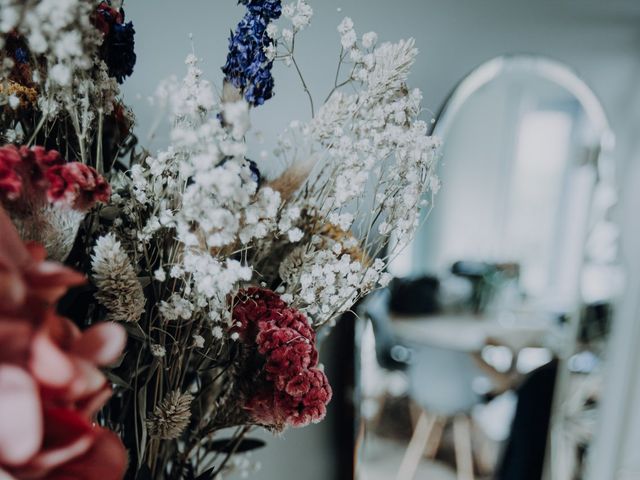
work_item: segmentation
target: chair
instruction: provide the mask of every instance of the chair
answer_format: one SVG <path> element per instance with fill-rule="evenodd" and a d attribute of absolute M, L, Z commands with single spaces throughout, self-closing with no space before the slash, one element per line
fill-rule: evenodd
<path fill-rule="evenodd" d="M 470 480 L 474 479 L 471 440 L 471 420 L 470 415 L 472 408 L 484 401 L 484 394 L 491 390 L 492 383 L 475 357 L 468 352 L 419 343 L 401 343 L 394 333 L 389 310 L 390 291 L 382 290 L 368 297 L 362 306 L 362 313 L 371 320 L 375 337 L 376 358 L 379 365 L 387 371 L 404 371 L 408 375 L 409 392 L 414 420 L 414 430 L 396 478 L 400 480 L 409 480 L 413 478 L 423 456 L 434 458 L 437 453 L 443 431 L 448 423 L 453 423 L 456 463 L 459 480 Z M 381 409 L 385 402 L 382 398 Z"/>
<path fill-rule="evenodd" d="M 414 476 L 422 456 L 434 457 L 438 449 L 442 433 L 447 424 L 451 422 L 453 427 L 456 467 L 459 480 L 473 480 L 474 476 L 471 437 L 471 409 L 484 401 L 484 394 L 491 390 L 491 382 L 474 357 L 469 352 L 422 344 L 409 344 L 411 351 L 411 362 L 408 369 L 410 397 L 417 411 L 417 420 L 413 433 L 397 475 L 396 480 L 411 480 Z"/>

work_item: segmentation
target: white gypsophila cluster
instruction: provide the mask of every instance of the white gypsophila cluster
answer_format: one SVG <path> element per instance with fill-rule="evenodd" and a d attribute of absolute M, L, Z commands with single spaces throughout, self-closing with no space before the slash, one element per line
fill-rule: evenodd
<path fill-rule="evenodd" d="M 294 249 L 280 264 L 279 275 L 285 284 L 282 298 L 311 317 L 315 325 L 319 326 L 331 321 L 349 309 L 360 295 L 379 286 L 386 286 L 390 276 L 384 272 L 385 263 L 378 259 L 369 268 L 338 248 L 321 250 L 311 246 L 301 246 Z M 316 237 L 316 244 L 321 244 L 322 240 Z"/>
<path fill-rule="evenodd" d="M 313 15 L 313 9 L 305 0 L 298 0 L 294 2 L 284 5 L 282 12 L 283 16 L 291 22 L 294 32 L 300 31 L 307 27 L 310 23 Z"/>
<path fill-rule="evenodd" d="M 310 25 L 313 14 L 313 8 L 304 0 L 299 0 L 283 5 L 282 16 L 287 20 L 288 25 L 280 30 L 276 24 L 272 22 L 267 27 L 267 35 L 275 42 L 265 47 L 265 54 L 268 60 L 272 61 L 277 58 L 282 59 L 287 66 L 292 65 L 294 52 L 294 40 L 296 35 Z"/>
<path fill-rule="evenodd" d="M 277 229 L 276 219 L 280 204 L 279 194 L 269 188 L 260 189 L 244 157 L 246 149 L 243 139 L 249 126 L 247 105 L 244 101 L 218 104 L 210 83 L 203 79 L 195 57 L 191 55 L 187 58 L 188 72 L 183 82 L 172 80 L 164 83 L 158 90 L 159 103 L 165 106 L 173 121 L 170 148 L 132 166 L 128 175 L 114 180 L 114 202 L 128 218 L 128 234 L 139 258 L 149 264 L 145 257 L 148 243 L 170 238 L 173 246 L 154 268 L 153 280 L 159 284 L 172 285 L 177 279 L 182 287 L 164 298 L 159 307 L 159 313 L 166 322 L 206 317 L 212 322 L 231 321 L 227 304 L 229 295 L 234 293 L 240 283 L 250 281 L 254 271 L 238 259 L 228 257 L 230 253 L 248 248 L 252 242 L 265 237 Z"/>
<path fill-rule="evenodd" d="M 309 136 L 323 148 L 324 155 L 308 193 L 303 200 L 307 209 L 314 210 L 344 230 L 350 229 L 350 220 L 358 219 L 358 230 L 365 233 L 370 241 L 376 237 L 386 242 L 392 230 L 399 241 L 399 249 L 412 236 L 419 221 L 419 209 L 428 191 L 435 192 L 438 186 L 435 170 L 437 140 L 428 135 L 428 125 L 420 119 L 422 94 L 418 89 L 408 90 L 406 81 L 417 52 L 412 39 L 376 46 L 377 36 L 373 31 L 365 34 L 359 44 L 352 20 L 346 18 L 338 27 L 344 52 L 343 58 L 351 58 L 351 74 L 347 81 L 356 87 L 356 93 L 348 94 L 335 89 L 308 126 Z M 377 256 L 379 249 L 377 245 L 372 253 Z M 370 249 L 371 245 L 364 242 L 363 248 Z M 375 227 L 376 235 L 369 233 Z"/>

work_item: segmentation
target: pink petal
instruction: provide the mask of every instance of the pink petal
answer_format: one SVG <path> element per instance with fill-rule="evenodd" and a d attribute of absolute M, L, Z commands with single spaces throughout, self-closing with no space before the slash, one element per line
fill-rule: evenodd
<path fill-rule="evenodd" d="M 29 263 L 30 256 L 20 237 L 11 220 L 2 207 L 0 207 L 0 232 L 3 232 L 0 236 L 0 263 L 8 266 L 19 267 Z"/>
<path fill-rule="evenodd" d="M 112 390 L 110 386 L 104 383 L 104 386 L 98 391 L 84 399 L 80 400 L 76 403 L 76 408 L 78 409 L 79 413 L 89 418 L 93 418 L 96 413 L 103 407 L 112 395 Z"/>
<path fill-rule="evenodd" d="M 81 457 L 65 465 L 61 468 L 51 473 L 47 476 L 47 480 L 67 480 L 74 478 L 89 480 L 121 480 L 124 476 L 127 465 L 127 454 L 118 436 L 107 430 L 101 430 L 98 435 L 91 450 Z"/>
<path fill-rule="evenodd" d="M 40 333 L 33 339 L 30 366 L 35 378 L 41 383 L 52 388 L 60 388 L 72 381 L 74 373 L 74 368 L 73 364 L 66 354 L 61 350 L 51 341 L 47 335 Z"/>
<path fill-rule="evenodd" d="M 83 455 L 91 449 L 96 435 L 90 423 L 73 410 L 59 409 L 50 409 L 45 411 L 44 441 L 40 452 L 27 463 L 23 468 L 17 469 L 17 473 L 20 478 L 49 478 L 48 473 Z"/>
<path fill-rule="evenodd" d="M 100 370 L 96 368 L 93 364 L 81 359 L 77 358 L 74 362 L 74 377 L 72 382 L 68 385 L 66 393 L 69 400 L 74 401 L 85 399 L 90 396 L 95 395 L 103 389 L 106 383 L 106 379 Z"/>
<path fill-rule="evenodd" d="M 43 438 L 43 424 L 40 400 L 37 386 L 29 374 L 23 369 L 5 364 L 0 366 L 0 463 L 7 465 L 20 465 L 37 453 Z"/>
<path fill-rule="evenodd" d="M 5 363 L 9 363 L 16 366 L 22 366 L 26 367 L 30 352 L 30 346 L 33 330 L 31 326 L 21 318 L 11 318 L 3 317 L 0 321 L 0 364 Z"/>
<path fill-rule="evenodd" d="M 17 480 L 17 479 L 4 470 L 0 468 L 0 480 Z"/>
<path fill-rule="evenodd" d="M 105 366 L 111 364 L 116 361 L 123 351 L 126 341 L 126 333 L 123 327 L 114 323 L 103 323 L 94 326 L 85 331 L 79 339 L 77 339 L 72 349 L 73 353 L 100 366 Z"/>
<path fill-rule="evenodd" d="M 27 288 L 21 276 L 14 271 L 2 271 L 0 274 L 0 309 L 5 311 L 17 308 L 24 302 L 27 294 Z"/>

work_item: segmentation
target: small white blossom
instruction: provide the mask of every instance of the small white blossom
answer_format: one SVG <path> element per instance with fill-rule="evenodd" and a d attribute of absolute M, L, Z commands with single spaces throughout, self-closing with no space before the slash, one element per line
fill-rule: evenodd
<path fill-rule="evenodd" d="M 166 272 L 161 267 L 154 272 L 154 279 L 159 282 L 164 282 L 166 279 Z"/>
<path fill-rule="evenodd" d="M 295 228 L 288 231 L 288 238 L 290 242 L 294 243 L 298 242 L 303 238 L 304 234 L 302 230 L 298 228 Z"/>
<path fill-rule="evenodd" d="M 373 32 L 368 32 L 362 35 L 362 46 L 367 49 L 369 49 L 373 47 L 376 43 L 378 38 L 377 33 Z"/>
<path fill-rule="evenodd" d="M 200 335 L 195 334 L 193 337 L 192 336 L 194 342 L 193 345 L 196 348 L 203 348 L 205 345 L 205 338 Z"/>
<path fill-rule="evenodd" d="M 154 357 L 161 358 L 165 357 L 166 355 L 166 350 L 164 346 L 157 344 L 151 344 L 150 347 L 151 353 Z"/>
<path fill-rule="evenodd" d="M 286 42 L 290 43 L 293 39 L 293 31 L 289 29 L 282 29 L 282 37 L 285 41 Z"/>

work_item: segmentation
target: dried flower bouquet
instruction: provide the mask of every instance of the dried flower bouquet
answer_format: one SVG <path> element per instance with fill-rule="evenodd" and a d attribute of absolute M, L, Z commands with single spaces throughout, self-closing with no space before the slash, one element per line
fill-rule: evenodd
<path fill-rule="evenodd" d="M 303 0 L 282 6 L 280 0 L 241 0 L 247 11 L 232 33 L 220 96 L 199 70 L 199 58 L 189 55 L 184 80 L 162 82 L 155 95 L 171 120 L 170 148 L 151 154 L 139 146 L 132 132 L 133 116 L 118 99 L 118 85 L 134 71 L 134 25 L 126 21 L 121 2 L 80 0 L 0 0 L 0 214 L 3 236 L 0 245 L 0 477 L 17 479 L 58 478 L 94 478 L 213 479 L 245 465 L 240 454 L 253 446 L 246 434 L 258 426 L 274 432 L 323 420 L 332 392 L 318 356 L 317 338 L 362 296 L 390 281 L 385 265 L 411 238 L 421 218 L 420 209 L 439 188 L 434 172 L 437 143 L 420 117 L 421 92 L 407 88 L 406 81 L 417 52 L 412 40 L 380 44 L 374 32 L 358 36 L 349 17 L 338 26 L 341 46 L 335 82 L 321 106 L 314 103 L 294 51 L 298 35 L 310 24 L 313 9 Z M 258 165 L 246 156 L 250 113 L 274 95 L 273 62 L 282 62 L 294 70 L 310 100 L 311 119 L 291 122 L 273 156 L 288 167 L 273 179 L 264 178 Z M 232 434 L 220 439 L 220 431 L 231 428 Z"/>

